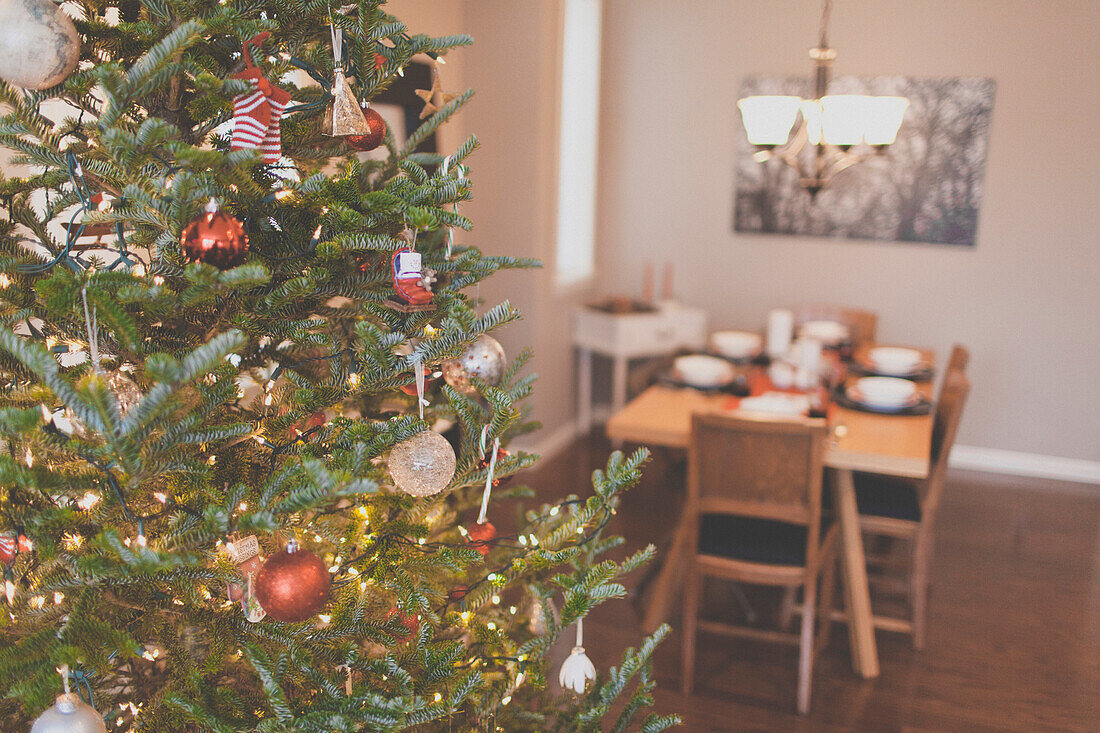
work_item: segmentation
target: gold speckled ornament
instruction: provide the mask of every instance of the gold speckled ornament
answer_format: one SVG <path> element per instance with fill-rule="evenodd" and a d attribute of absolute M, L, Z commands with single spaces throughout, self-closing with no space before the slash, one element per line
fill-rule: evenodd
<path fill-rule="evenodd" d="M 57 5 L 49 0 L 0 0 L 0 47 L 4 48 L 0 56 L 0 78 L 16 86 L 32 89 L 46 89 L 61 83 L 71 74 L 79 62 L 81 42 L 73 22 Z"/>
<path fill-rule="evenodd" d="M 477 394 L 477 390 L 470 381 L 470 377 L 475 377 L 492 386 L 496 386 L 502 378 L 507 365 L 507 360 L 503 347 L 491 336 L 483 334 L 455 360 L 444 361 L 441 368 L 445 381 L 456 390 L 470 396 Z"/>

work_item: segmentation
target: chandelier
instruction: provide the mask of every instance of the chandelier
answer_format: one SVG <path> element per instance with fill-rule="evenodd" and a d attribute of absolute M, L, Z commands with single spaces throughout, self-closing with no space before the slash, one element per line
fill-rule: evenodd
<path fill-rule="evenodd" d="M 827 93 L 836 51 L 828 46 L 827 37 L 831 0 L 824 0 L 818 46 L 808 51 L 814 67 L 814 97 L 810 99 L 782 95 L 750 96 L 738 101 L 747 138 L 758 149 L 753 158 L 762 163 L 775 157 L 798 172 L 801 186 L 814 196 L 840 172 L 870 157 L 883 154 L 895 140 L 909 102 L 903 97 Z M 811 157 L 800 155 L 808 143 L 813 146 Z M 791 131 L 800 117 L 801 122 L 792 137 Z"/>

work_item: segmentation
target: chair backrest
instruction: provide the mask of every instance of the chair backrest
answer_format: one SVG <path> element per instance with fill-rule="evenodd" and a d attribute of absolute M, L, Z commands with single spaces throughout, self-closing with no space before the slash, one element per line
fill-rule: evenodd
<path fill-rule="evenodd" d="M 851 341 L 855 347 L 875 342 L 877 330 L 877 314 L 871 311 L 830 304 L 809 304 L 800 306 L 795 309 L 795 320 L 796 326 L 811 320 L 832 320 L 848 326 Z"/>
<path fill-rule="evenodd" d="M 945 374 L 934 417 L 932 440 L 932 454 L 930 472 L 922 500 L 922 517 L 927 521 L 932 519 L 938 506 L 943 490 L 949 456 L 956 437 L 964 406 L 970 390 L 970 383 L 963 372 L 956 371 Z"/>
<path fill-rule="evenodd" d="M 953 373 L 965 373 L 970 359 L 970 353 L 967 348 L 959 344 L 954 344 L 945 371 L 945 375 L 949 375 Z"/>
<path fill-rule="evenodd" d="M 821 510 L 821 492 L 826 429 L 824 420 L 764 420 L 717 414 L 697 414 L 693 418 L 689 457 L 688 492 L 689 504 L 701 513 L 716 513 L 776 520 L 808 526 L 813 534 L 818 527 Z"/>

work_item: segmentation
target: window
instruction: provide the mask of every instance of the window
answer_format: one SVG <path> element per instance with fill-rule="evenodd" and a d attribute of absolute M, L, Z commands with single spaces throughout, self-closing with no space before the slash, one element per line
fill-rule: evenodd
<path fill-rule="evenodd" d="M 565 0 L 562 42 L 561 101 L 558 184 L 558 205 L 556 259 L 556 278 L 559 285 L 576 283 L 592 276 L 595 269 L 595 223 L 597 151 L 598 139 L 602 0 Z"/>

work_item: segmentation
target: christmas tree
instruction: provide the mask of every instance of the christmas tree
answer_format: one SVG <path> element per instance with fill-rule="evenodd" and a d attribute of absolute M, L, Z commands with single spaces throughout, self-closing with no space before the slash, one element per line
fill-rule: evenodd
<path fill-rule="evenodd" d="M 480 304 L 476 284 L 503 268 L 526 268 L 537 263 L 483 253 L 463 241 L 473 224 L 460 214 L 476 167 L 476 138 L 441 153 L 420 149 L 473 95 L 444 93 L 437 73 L 425 90 L 423 123 L 406 137 L 396 135 L 367 103 L 399 81 L 415 55 L 435 63 L 471 38 L 414 35 L 372 0 L 337 7 L 313 0 L 85 0 L 59 8 L 49 0 L 1 0 L 0 139 L 24 174 L 0 178 L 0 385 L 0 552 L 7 604 L 0 618 L 0 728 L 18 731 L 116 731 L 663 730 L 676 720 L 651 713 L 649 659 L 664 630 L 623 653 L 620 664 L 597 675 L 581 646 L 581 621 L 595 605 L 624 593 L 618 580 L 653 554 L 607 559 L 620 542 L 602 531 L 646 457 L 614 455 L 588 486 L 556 503 L 527 506 L 528 491 L 508 478 L 532 464 L 536 456 L 505 450 L 510 439 L 534 428 L 523 406 L 535 379 L 489 335 L 520 315 L 508 304 Z M 549 662 L 556 639 L 578 640 L 562 666 Z M 501 529 L 484 520 L 491 505 Z"/>

